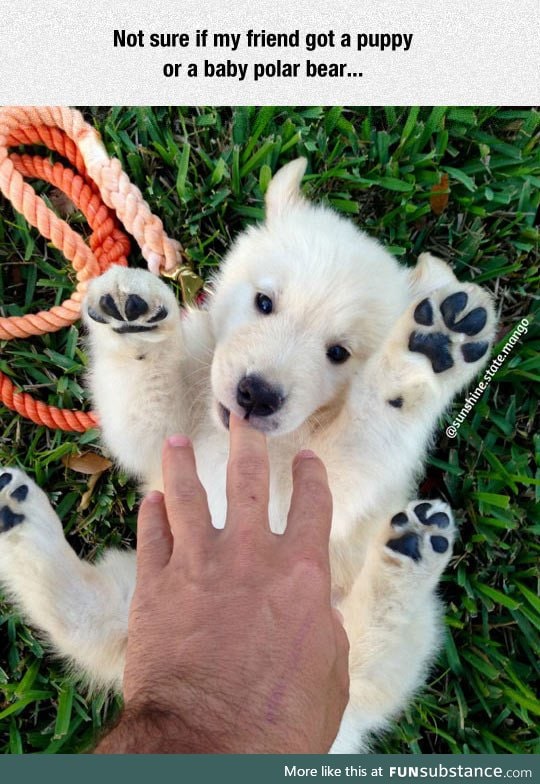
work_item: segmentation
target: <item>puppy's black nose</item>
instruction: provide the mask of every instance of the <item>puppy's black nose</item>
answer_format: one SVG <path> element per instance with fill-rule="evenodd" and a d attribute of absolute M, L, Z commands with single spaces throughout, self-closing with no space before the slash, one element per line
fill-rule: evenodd
<path fill-rule="evenodd" d="M 250 375 L 242 378 L 238 384 L 237 389 L 237 401 L 240 406 L 245 409 L 247 415 L 263 416 L 269 416 L 279 410 L 283 403 L 283 398 L 278 389 L 269 385 L 265 380 L 258 376 L 254 375 Z"/>

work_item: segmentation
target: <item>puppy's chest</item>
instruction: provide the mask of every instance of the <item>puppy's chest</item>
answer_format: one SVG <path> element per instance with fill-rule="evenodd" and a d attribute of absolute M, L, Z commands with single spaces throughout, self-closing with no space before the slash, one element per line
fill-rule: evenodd
<path fill-rule="evenodd" d="M 226 490 L 227 453 L 226 449 L 215 449 L 209 450 L 202 445 L 199 451 L 196 448 L 198 473 L 207 494 L 213 525 L 220 529 L 224 527 L 227 513 Z M 291 478 L 281 465 L 271 465 L 269 516 L 270 527 L 273 532 L 279 534 L 285 530 L 292 490 Z"/>
<path fill-rule="evenodd" d="M 226 477 L 228 454 L 228 437 L 217 433 L 206 433 L 204 438 L 196 439 L 195 445 L 198 473 L 206 491 L 213 524 L 217 528 L 224 528 L 227 513 L 226 492 Z M 270 467 L 269 522 L 271 530 L 280 535 L 285 529 L 292 496 L 292 476 L 291 467 L 296 448 L 273 449 L 270 444 Z M 331 539 L 342 542 L 349 532 L 358 529 L 360 508 L 357 497 L 359 483 L 351 481 L 351 487 L 345 480 L 341 470 L 339 481 L 332 481 L 332 475 L 329 476 L 331 487 L 334 497 L 334 505 Z"/>

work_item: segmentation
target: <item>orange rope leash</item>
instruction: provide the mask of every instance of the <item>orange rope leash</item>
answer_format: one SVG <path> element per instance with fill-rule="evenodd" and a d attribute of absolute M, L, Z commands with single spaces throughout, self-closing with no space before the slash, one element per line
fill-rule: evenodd
<path fill-rule="evenodd" d="M 160 220 L 151 213 L 139 190 L 129 180 L 118 160 L 109 158 L 97 132 L 86 123 L 79 112 L 63 107 L 6 107 L 0 109 L 0 190 L 19 212 L 70 260 L 76 273 L 77 287 L 70 298 L 49 310 L 20 317 L 0 317 L 0 339 L 6 340 L 53 332 L 71 324 L 80 317 L 80 306 L 88 280 L 102 273 L 113 263 L 126 265 L 130 247 L 129 239 L 119 228 L 117 216 L 138 241 L 150 269 L 155 273 L 170 271 L 178 267 L 181 245 L 166 236 Z M 9 408 L 38 424 L 60 429 L 81 432 L 97 425 L 95 414 L 56 408 L 34 400 L 29 394 L 17 391 L 11 380 L 0 372 L 0 400 Z M 85 216 L 93 232 L 87 244 L 67 223 L 56 216 L 23 177 L 37 178 L 48 182 L 63 192 Z M 67 158 L 76 171 L 40 157 L 10 153 L 8 148 L 22 144 L 41 144 Z"/>

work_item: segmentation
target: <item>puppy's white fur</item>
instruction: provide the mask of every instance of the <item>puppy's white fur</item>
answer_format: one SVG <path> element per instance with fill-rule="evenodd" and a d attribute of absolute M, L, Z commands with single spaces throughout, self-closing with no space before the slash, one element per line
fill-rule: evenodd
<path fill-rule="evenodd" d="M 193 438 L 201 479 L 206 488 L 214 525 L 225 525 L 225 471 L 229 444 L 220 406 L 244 414 L 236 399 L 239 379 L 255 374 L 280 391 L 284 404 L 269 416 L 250 416 L 252 424 L 267 433 L 271 467 L 270 527 L 283 532 L 291 493 L 290 461 L 300 448 L 312 448 L 326 464 L 334 501 L 331 552 L 334 597 L 343 614 L 350 641 L 351 698 L 333 751 L 347 752 L 365 749 L 369 735 L 398 713 L 424 679 L 441 634 L 436 583 L 450 556 L 453 533 L 451 513 L 443 502 L 433 502 L 428 514 L 445 513 L 449 522 L 443 532 L 419 519 L 413 493 L 436 421 L 455 394 L 473 377 L 489 354 L 467 364 L 460 349 L 469 341 L 492 341 L 495 317 L 489 297 L 474 284 L 459 284 L 447 264 L 424 253 L 414 271 L 401 267 L 383 247 L 329 209 L 306 202 L 299 190 L 306 163 L 302 158 L 282 168 L 272 180 L 266 198 L 266 222 L 241 234 L 225 259 L 205 309 L 190 309 L 182 316 L 170 288 L 146 271 L 114 268 L 91 283 L 85 305 L 91 353 L 90 382 L 106 445 L 121 465 L 139 479 L 144 489 L 162 487 L 160 455 L 165 436 L 185 431 Z M 61 525 L 43 493 L 21 473 L 9 468 L 13 480 L 0 491 L 2 501 L 26 517 L 24 522 L 0 534 L 0 577 L 33 624 L 45 631 L 55 649 L 94 685 L 121 688 L 128 612 L 135 576 L 133 553 L 109 551 L 95 566 L 79 561 L 63 538 Z M 438 306 L 457 291 L 466 292 L 469 306 L 486 309 L 486 324 L 475 337 L 447 329 Z M 128 296 L 135 293 L 148 304 L 148 312 L 134 322 L 143 326 L 163 306 L 169 314 L 149 331 L 119 334 L 113 330 L 124 324 L 99 310 L 104 297 L 110 294 L 122 314 Z M 411 332 L 435 329 L 448 336 L 453 365 L 436 374 L 427 355 L 409 350 Z M 385 546 L 401 534 L 389 521 L 401 511 L 403 530 L 417 536 L 419 559 Z M 415 306 L 427 297 L 432 305 L 433 325 L 420 328 L 414 318 Z M 342 364 L 332 364 L 326 355 L 329 346 L 345 346 L 351 357 Z M 272 314 L 264 315 L 255 306 L 256 293 L 266 294 L 273 302 Z M 23 482 L 29 487 L 28 497 L 19 504 L 8 495 Z M 429 537 L 443 533 L 449 546 L 445 552 L 436 552 Z M 93 320 L 97 312 L 108 323 Z"/>

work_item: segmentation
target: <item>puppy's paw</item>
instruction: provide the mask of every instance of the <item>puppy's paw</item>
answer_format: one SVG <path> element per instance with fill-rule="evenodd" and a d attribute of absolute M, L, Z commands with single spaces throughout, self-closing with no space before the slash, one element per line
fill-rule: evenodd
<path fill-rule="evenodd" d="M 20 477 L 15 476 L 13 471 L 4 470 L 0 474 L 0 534 L 4 533 L 23 523 L 26 518 L 24 511 L 24 502 L 28 499 L 29 488 L 28 484 L 20 483 Z"/>
<path fill-rule="evenodd" d="M 105 327 L 118 335 L 135 335 L 139 338 L 155 341 L 160 339 L 179 315 L 179 308 L 173 293 L 165 283 L 151 273 L 145 270 L 124 268 L 120 266 L 112 266 L 105 274 L 91 281 L 83 306 L 84 319 L 90 331 L 95 333 Z"/>
<path fill-rule="evenodd" d="M 494 310 L 489 295 L 479 287 L 473 284 L 456 284 L 436 291 L 418 303 L 413 312 L 414 328 L 408 339 L 408 351 L 422 354 L 428 359 L 434 374 L 452 373 L 465 378 L 472 376 L 480 364 L 487 359 L 489 350 L 493 341 L 495 326 Z"/>
<path fill-rule="evenodd" d="M 58 534 L 62 535 L 62 527 L 45 494 L 24 472 L 16 468 L 0 468 L 0 550 L 4 543 L 13 541 L 20 538 L 18 534 L 31 535 L 32 531 L 45 533 L 52 538 Z"/>
<path fill-rule="evenodd" d="M 427 501 L 415 500 L 408 505 L 406 510 L 395 515 L 391 521 L 391 536 L 385 544 L 385 556 L 395 563 L 410 569 L 415 567 L 429 575 L 437 577 L 442 573 L 451 556 L 453 543 L 455 536 L 455 526 L 450 508 L 441 501 Z"/>

